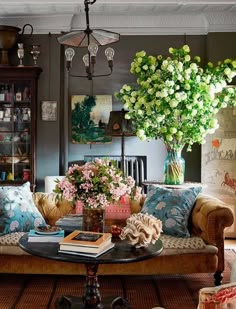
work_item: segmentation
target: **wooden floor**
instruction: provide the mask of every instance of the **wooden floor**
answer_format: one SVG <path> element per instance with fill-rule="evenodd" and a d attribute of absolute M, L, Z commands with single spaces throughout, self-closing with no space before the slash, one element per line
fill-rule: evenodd
<path fill-rule="evenodd" d="M 226 239 L 225 242 L 225 249 L 231 249 L 236 250 L 236 239 Z"/>
<path fill-rule="evenodd" d="M 199 290 L 203 287 L 209 287 L 214 285 L 212 274 L 204 273 L 173 275 L 143 276 L 99 276 L 99 289 L 104 301 L 107 298 L 113 298 L 114 295 L 128 298 L 131 308 L 136 309 L 150 309 L 158 306 L 162 308 L 171 309 L 196 309 L 199 301 Z M 56 299 L 64 295 L 70 295 L 79 296 L 84 294 L 84 286 L 85 282 L 83 276 L 65 276 L 23 275 L 18 275 L 0 274 L 0 309 L 47 309 L 55 309 Z M 236 252 L 232 250 L 225 250 L 225 269 L 222 283 L 229 283 L 231 272 L 231 266 L 236 257 Z"/>

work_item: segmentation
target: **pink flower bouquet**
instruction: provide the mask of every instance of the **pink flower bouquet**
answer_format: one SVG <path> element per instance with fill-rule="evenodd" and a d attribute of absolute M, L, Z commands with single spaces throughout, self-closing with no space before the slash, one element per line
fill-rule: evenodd
<path fill-rule="evenodd" d="M 83 203 L 84 207 L 95 208 L 105 208 L 112 203 L 119 202 L 123 196 L 129 195 L 135 197 L 136 191 L 135 181 L 131 176 L 123 177 L 121 170 L 114 166 L 111 161 L 107 160 L 95 159 L 95 161 L 85 163 L 83 166 L 75 165 L 71 166 L 63 179 L 56 181 L 56 185 L 54 192 L 58 194 L 58 198 L 63 198 L 69 200 L 75 201 L 79 200 Z"/>

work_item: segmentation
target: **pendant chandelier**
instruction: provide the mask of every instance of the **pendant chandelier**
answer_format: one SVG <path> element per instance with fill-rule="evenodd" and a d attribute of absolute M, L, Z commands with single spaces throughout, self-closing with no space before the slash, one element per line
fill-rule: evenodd
<path fill-rule="evenodd" d="M 71 47 L 87 48 L 87 53 L 83 57 L 83 61 L 85 65 L 86 75 L 78 75 L 70 74 L 71 76 L 78 77 L 86 78 L 91 80 L 96 77 L 108 76 L 112 74 L 113 66 L 114 48 L 108 47 L 105 51 L 105 55 L 107 59 L 109 72 L 102 74 L 95 74 L 94 72 L 96 61 L 96 55 L 98 51 L 98 46 L 103 46 L 117 42 L 120 38 L 120 35 L 117 33 L 109 31 L 102 29 L 91 29 L 89 22 L 89 5 L 95 4 L 96 0 L 91 1 L 89 0 L 85 0 L 84 2 L 86 18 L 86 29 L 73 31 L 59 37 L 58 38 L 58 42 L 63 45 L 72 46 L 65 49 L 65 53 L 67 68 L 68 71 L 70 71 L 72 64 L 72 60 L 75 54 L 75 50 Z"/>

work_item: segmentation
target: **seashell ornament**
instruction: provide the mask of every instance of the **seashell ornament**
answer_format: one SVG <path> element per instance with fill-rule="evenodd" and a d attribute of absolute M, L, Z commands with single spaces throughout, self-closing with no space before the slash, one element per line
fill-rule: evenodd
<path fill-rule="evenodd" d="M 143 247 L 147 247 L 150 244 L 155 244 L 156 242 L 159 238 L 162 231 L 162 221 L 156 218 L 152 215 L 140 213 L 136 213 L 138 214 L 132 214 L 126 221 L 126 226 L 123 228 L 121 233 L 119 237 L 123 240 L 126 239 L 129 243 L 133 245 L 137 248 Z"/>

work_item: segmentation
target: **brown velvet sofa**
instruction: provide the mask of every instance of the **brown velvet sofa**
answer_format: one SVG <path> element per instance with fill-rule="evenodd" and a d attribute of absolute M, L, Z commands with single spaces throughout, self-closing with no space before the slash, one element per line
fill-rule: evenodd
<path fill-rule="evenodd" d="M 209 273 L 213 273 L 216 285 L 221 284 L 222 277 L 224 269 L 224 230 L 233 224 L 233 216 L 232 212 L 225 203 L 212 197 L 200 194 L 197 199 L 189 220 L 189 229 L 192 236 L 184 240 L 179 238 L 162 235 L 163 245 L 164 249 L 160 255 L 149 260 L 133 263 L 108 265 L 100 265 L 98 271 L 98 275 L 147 275 L 170 274 Z M 1 241 L 4 236 L 0 237 L 0 273 L 46 274 L 57 274 L 84 275 L 86 271 L 84 264 L 61 262 L 29 255 L 18 247 L 18 239 L 24 233 L 12 233 L 16 234 L 13 240 L 9 241 Z M 47 222 L 52 225 L 62 216 L 67 213 L 74 213 L 71 202 L 65 201 L 56 201 L 54 193 L 42 193 L 38 192 L 33 194 L 35 203 Z M 109 220 L 108 224 L 115 223 L 124 224 L 124 222 L 116 222 Z M 191 241 L 195 241 L 192 247 L 188 245 Z M 204 243 L 204 247 L 199 246 L 199 241 Z M 187 245 L 183 242 L 187 241 Z"/>

